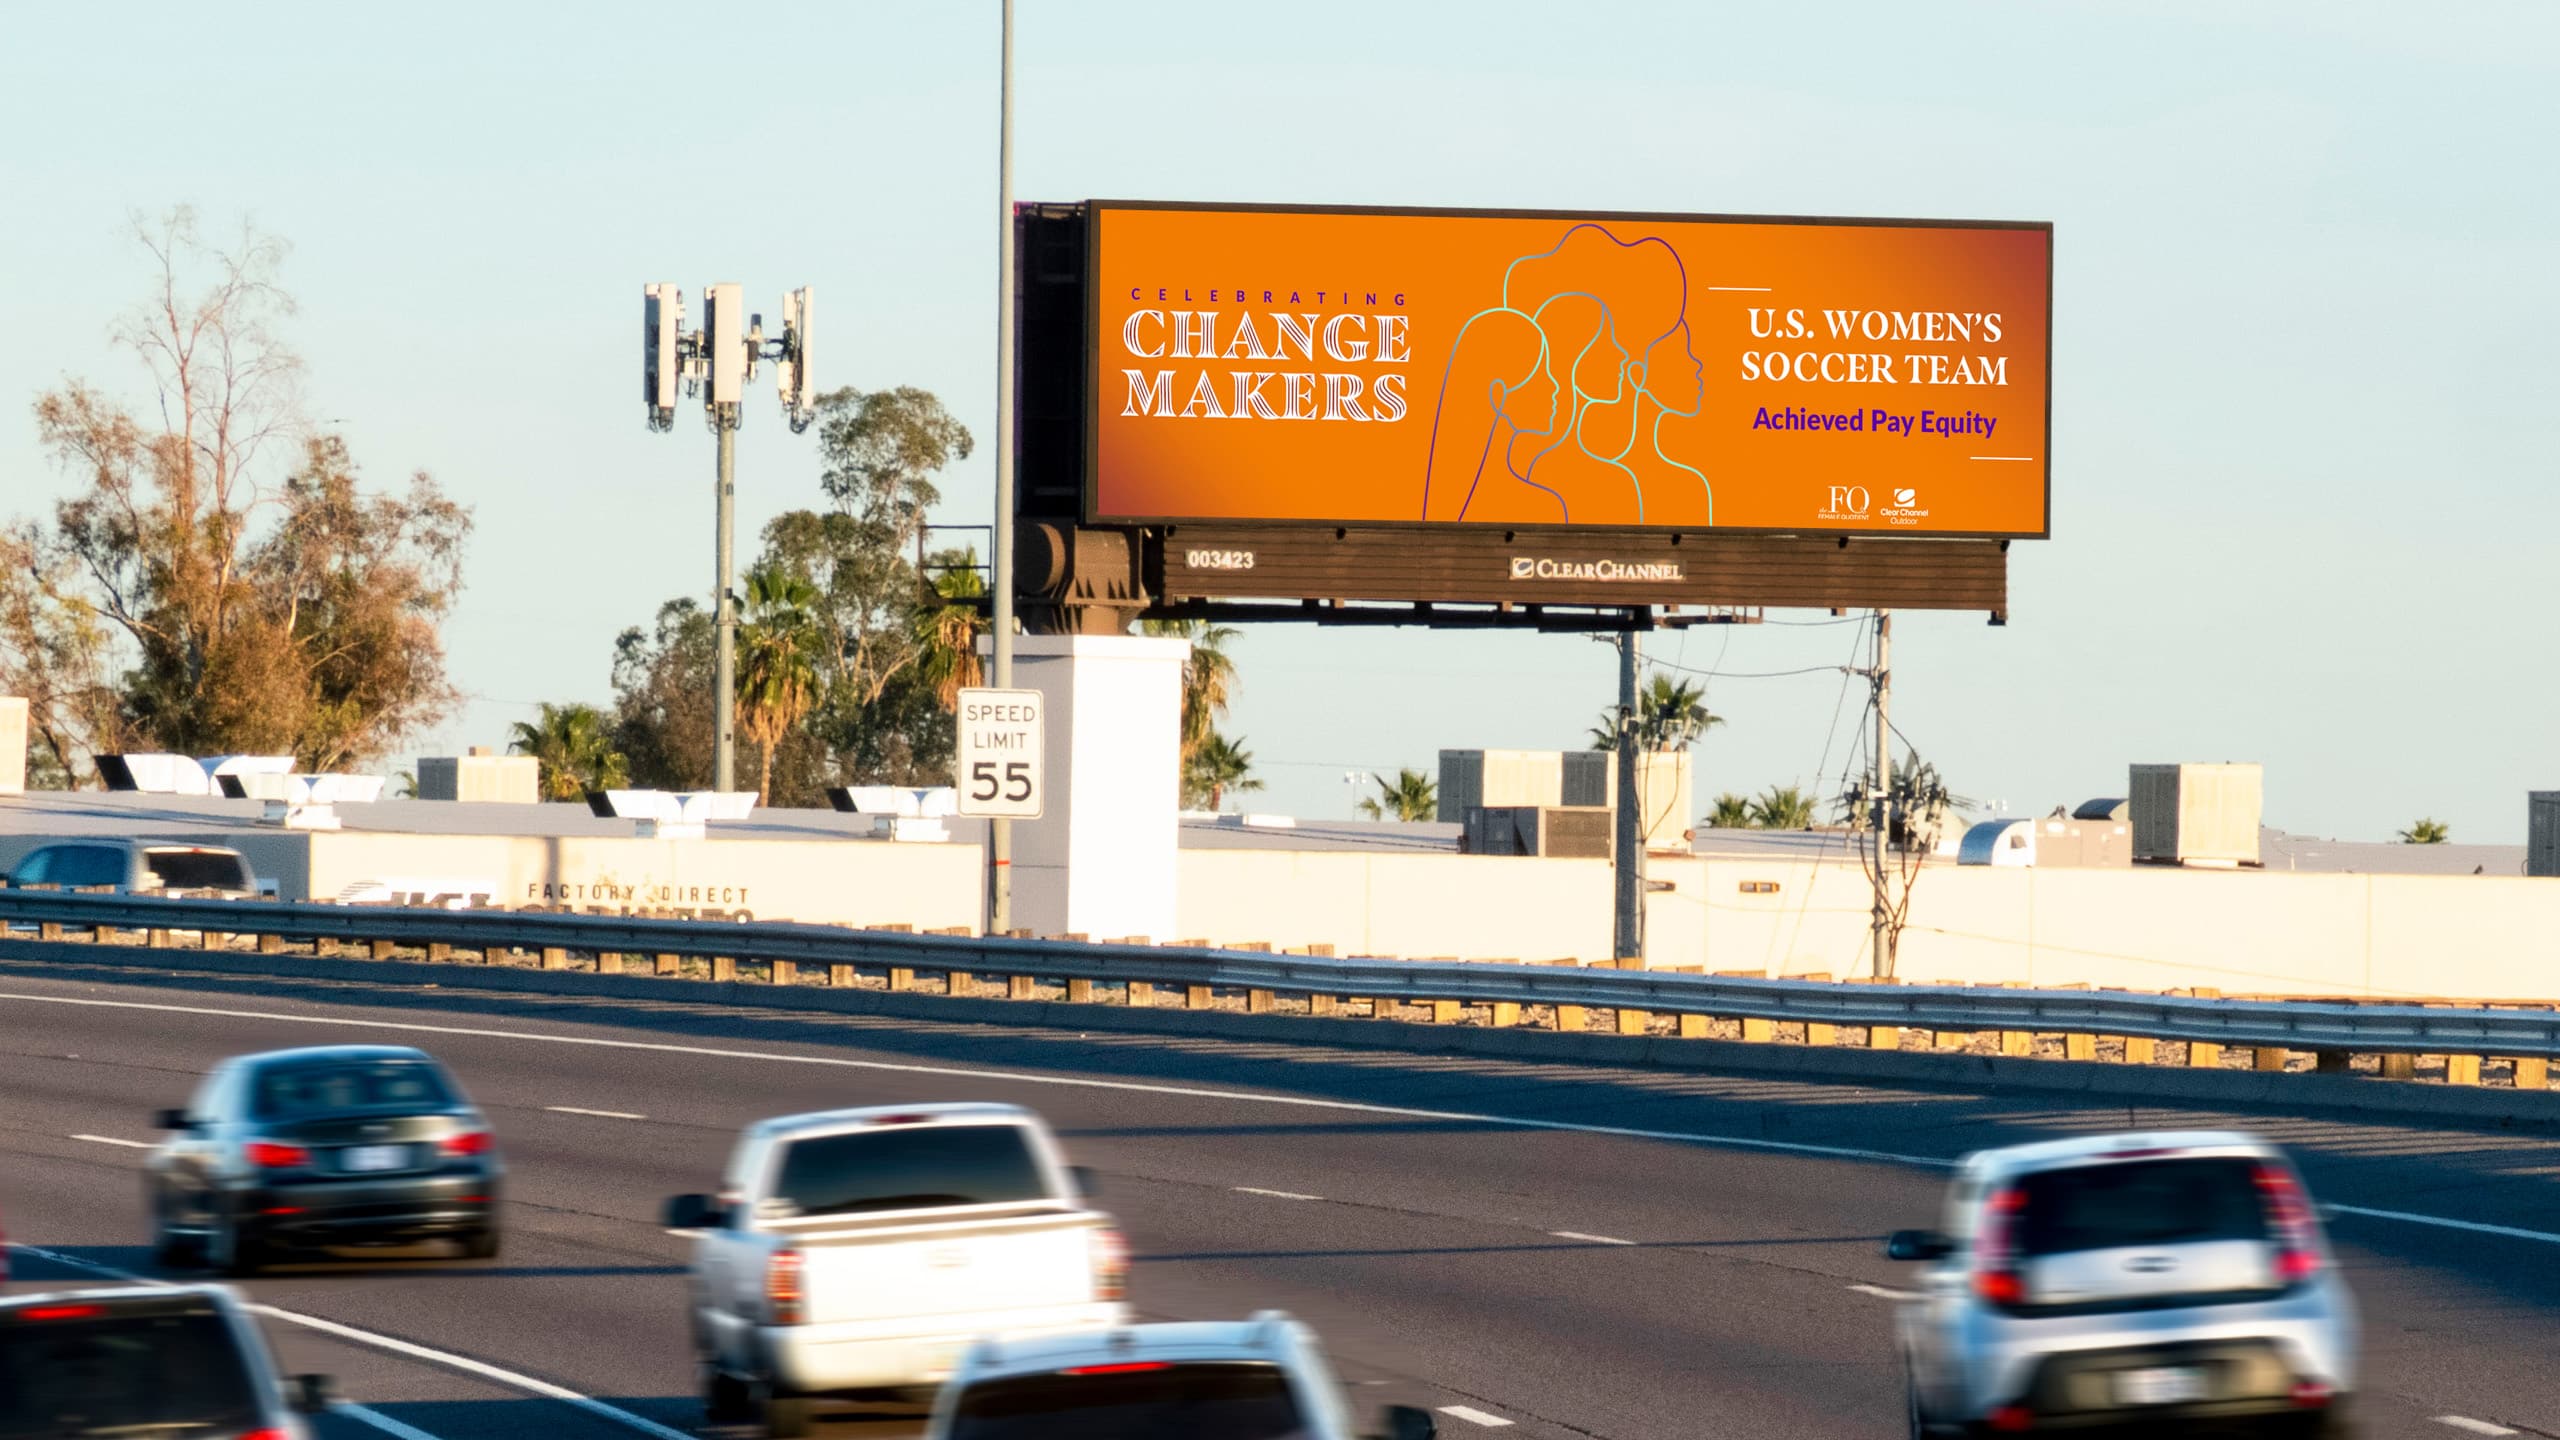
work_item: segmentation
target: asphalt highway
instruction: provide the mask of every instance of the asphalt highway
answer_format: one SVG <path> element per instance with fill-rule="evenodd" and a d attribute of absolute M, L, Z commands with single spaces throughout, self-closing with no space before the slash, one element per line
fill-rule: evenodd
<path fill-rule="evenodd" d="M 1884 1231 L 1934 1220 L 1948 1160 L 1986 1144 L 2122 1128 L 2244 1127 L 2291 1146 L 2319 1200 L 2366 1317 L 2364 1430 L 2374 1436 L 2560 1432 L 2560 1380 L 2546 1358 L 2560 1303 L 2560 1150 L 2549 1133 L 2463 1131 L 2327 1116 L 2140 1107 L 1952 1089 L 1818 1083 L 1290 1045 L 485 994 L 456 989 L 151 974 L 132 967 L 0 964 L 0 1222 L 12 1243 L 13 1292 L 150 1273 L 138 1174 L 152 1110 L 182 1103 L 197 1075 L 235 1052 L 349 1040 L 416 1044 L 442 1057 L 491 1117 L 510 1168 L 504 1255 L 470 1263 L 422 1251 L 285 1267 L 246 1284 L 288 1369 L 335 1373 L 353 1406 L 323 1422 L 330 1439 L 540 1435 L 552 1440 L 704 1433 L 683 1326 L 685 1241 L 657 1223 L 664 1195 L 711 1188 L 736 1130 L 760 1116 L 836 1106 L 952 1099 L 1021 1102 L 1046 1114 L 1078 1162 L 1095 1167 L 1135 1252 L 1132 1300 L 1146 1318 L 1215 1318 L 1283 1307 L 1316 1327 L 1365 1408 L 1397 1400 L 1440 1410 L 1443 1435 L 1629 1440 L 1900 1435 L 1902 1378 L 1890 1344 L 1893 1295 L 1911 1276 L 1878 1253 Z M 849 1413 L 823 1427 L 829 1436 L 911 1436 L 920 1416 L 885 1409 Z"/>

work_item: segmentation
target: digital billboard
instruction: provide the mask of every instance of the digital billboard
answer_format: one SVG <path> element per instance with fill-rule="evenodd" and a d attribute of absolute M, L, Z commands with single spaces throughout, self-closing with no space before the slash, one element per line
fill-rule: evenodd
<path fill-rule="evenodd" d="M 2028 537 L 2048 534 L 2051 228 L 2048 224 L 1266 208 L 1097 202 L 1090 207 L 1085 520 L 1101 524 L 1253 523 Z"/>

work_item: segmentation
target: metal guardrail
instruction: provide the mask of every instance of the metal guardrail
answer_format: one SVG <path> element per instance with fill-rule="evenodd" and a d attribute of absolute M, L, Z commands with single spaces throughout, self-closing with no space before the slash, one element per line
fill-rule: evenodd
<path fill-rule="evenodd" d="M 0 890 L 0 923 L 86 929 L 177 930 L 403 946 L 688 956 L 1030 977 L 1054 981 L 1135 982 L 1305 995 L 1356 996 L 1415 1003 L 1517 1004 L 1947 1032 L 2019 1032 L 2117 1036 L 2293 1051 L 2560 1058 L 2560 1011 L 2302 1001 L 2239 1000 L 2102 991 L 1847 983 L 1484 962 L 1342 959 L 1211 948 L 1023 938 L 932 935 L 786 922 L 732 922 L 609 915 L 191 899 L 27 890 Z"/>

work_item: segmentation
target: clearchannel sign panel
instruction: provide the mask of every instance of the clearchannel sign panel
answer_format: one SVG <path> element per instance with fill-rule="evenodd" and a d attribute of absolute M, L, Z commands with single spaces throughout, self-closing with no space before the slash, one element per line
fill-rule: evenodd
<path fill-rule="evenodd" d="M 2042 537 L 2047 533 L 2051 227 L 2042 223 L 1852 221 L 1220 208 L 1098 202 L 1094 207 L 1089 519 L 1099 523 L 1225 521 Z"/>

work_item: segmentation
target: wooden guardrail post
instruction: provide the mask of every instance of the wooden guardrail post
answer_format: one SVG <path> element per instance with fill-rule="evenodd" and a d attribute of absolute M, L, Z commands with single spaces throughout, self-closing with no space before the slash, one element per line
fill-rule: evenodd
<path fill-rule="evenodd" d="M 682 972 L 682 958 L 679 954 L 657 951 L 654 955 L 654 973 L 661 977 L 673 977 L 680 976 Z"/>
<path fill-rule="evenodd" d="M 432 963 L 442 963 L 451 961 L 452 947 L 448 942 L 434 941 L 426 946 L 426 959 Z"/>
<path fill-rule="evenodd" d="M 798 984 L 798 962 L 787 959 L 774 959 L 769 962 L 768 979 L 769 983 L 778 986 Z"/>
<path fill-rule="evenodd" d="M 2446 1058 L 2445 1082 L 2449 1085 L 2478 1086 L 2482 1084 L 2482 1057 L 2478 1055 L 2450 1054 Z"/>
<path fill-rule="evenodd" d="M 1132 980 L 1126 983 L 1126 1004 L 1135 1007 L 1148 1007 L 1154 1004 L 1154 983 L 1146 981 Z"/>
<path fill-rule="evenodd" d="M 2512 1062 L 2514 1087 L 2521 1090 L 2543 1090 L 2549 1088 L 2549 1060 L 2545 1057 L 2513 1057 Z"/>
<path fill-rule="evenodd" d="M 710 958 L 711 979 L 715 982 L 734 982 L 737 978 L 737 963 L 735 957 L 726 955 L 715 955 Z"/>
<path fill-rule="evenodd" d="M 541 951 L 540 968 L 549 971 L 567 970 L 568 964 L 566 948 L 554 946 L 544 946 Z"/>
<path fill-rule="evenodd" d="M 948 996 L 961 997 L 973 995 L 975 990 L 974 976 L 972 972 L 954 969 L 946 972 L 946 992 Z"/>
<path fill-rule="evenodd" d="M 393 941 L 377 938 L 368 942 L 369 955 L 371 959 L 378 961 L 392 959 L 397 949 Z"/>
<path fill-rule="evenodd" d="M 2121 1036 L 2124 1052 L 2124 1064 L 2148 1065 L 2156 1063 L 2157 1043 L 2156 1038 L 2144 1036 Z"/>
<path fill-rule="evenodd" d="M 1077 1004 L 1091 1003 L 1093 999 L 1093 980 L 1085 978 L 1070 978 L 1065 983 L 1065 997 L 1067 1002 Z"/>
<path fill-rule="evenodd" d="M 828 966 L 828 984 L 830 988 L 849 989 L 859 987 L 857 967 L 850 963 L 834 962 Z"/>
<path fill-rule="evenodd" d="M 1887 1025 L 1869 1025 L 1867 1029 L 1867 1048 L 1874 1050 L 1899 1050 L 1901 1046 L 1902 1027 Z"/>
<path fill-rule="evenodd" d="M 38 924 L 39 940 L 57 942 L 63 940 L 64 928 L 59 922 L 43 921 Z"/>
<path fill-rule="evenodd" d="M 2252 1069 L 2261 1072 L 2284 1072 L 2288 1067 L 2291 1052 L 2285 1047 L 2252 1047 Z"/>
<path fill-rule="evenodd" d="M 257 937 L 257 952 L 264 955 L 274 955 L 284 953 L 284 939 L 278 934 L 262 934 Z"/>
<path fill-rule="evenodd" d="M 1276 1008 L 1276 996 L 1273 990 L 1248 988 L 1246 995 L 1246 1009 L 1249 1014 L 1271 1014 Z"/>
<path fill-rule="evenodd" d="M 1007 976 L 1007 997 L 1021 1002 L 1036 999 L 1036 979 L 1032 975 L 1015 974 Z"/>
<path fill-rule="evenodd" d="M 893 992 L 911 991 L 914 987 L 915 971 L 910 967 L 893 965 L 886 969 L 886 988 Z"/>
<path fill-rule="evenodd" d="M 2379 1058 L 2378 1072 L 2383 1079 L 2407 1081 L 2415 1079 L 2418 1056 L 2405 1052 L 2383 1053 Z"/>

